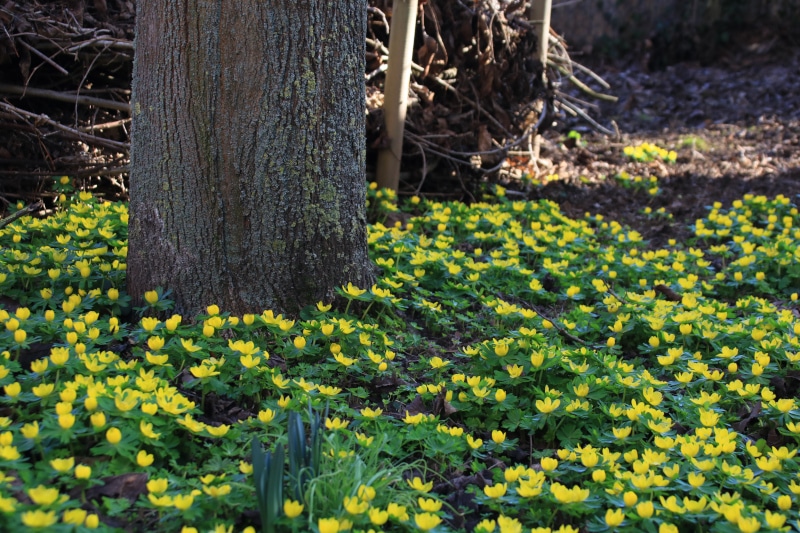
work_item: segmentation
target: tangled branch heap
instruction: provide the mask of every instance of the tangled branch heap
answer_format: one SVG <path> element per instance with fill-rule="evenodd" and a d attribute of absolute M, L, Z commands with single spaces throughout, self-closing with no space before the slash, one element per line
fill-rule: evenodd
<path fill-rule="evenodd" d="M 112 195 L 124 196 L 129 150 L 130 96 L 135 8 L 133 0 L 36 0 L 8 2 L 0 11 L 0 113 L 0 198 L 6 200 L 44 196 L 44 178 L 65 174 L 87 179 Z M 547 87 L 542 82 L 542 66 L 535 58 L 536 37 L 522 0 L 429 0 L 420 4 L 407 131 L 407 168 L 422 168 L 421 174 L 408 174 L 402 188 L 419 191 L 427 175 L 448 176 L 469 167 L 472 176 L 498 172 L 510 150 L 526 149 L 532 134 L 548 127 L 559 112 L 582 116 L 601 131 L 612 133 L 588 117 L 593 104 L 560 91 L 560 82 L 569 81 L 593 98 L 614 98 L 594 91 L 579 76 L 604 89 L 609 87 L 593 73 L 572 61 L 562 38 L 551 33 Z M 366 64 L 368 120 L 367 137 L 370 154 L 387 143 L 382 133 L 383 74 L 387 64 L 391 0 L 370 0 Z"/>

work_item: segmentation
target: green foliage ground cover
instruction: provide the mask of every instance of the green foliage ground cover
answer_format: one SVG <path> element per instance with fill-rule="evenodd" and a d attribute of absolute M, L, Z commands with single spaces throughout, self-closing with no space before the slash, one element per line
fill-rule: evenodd
<path fill-rule="evenodd" d="M 800 412 L 797 401 L 800 337 L 796 292 L 800 286 L 800 215 L 788 198 L 746 197 L 729 207 L 710 206 L 707 217 L 694 223 L 694 240 L 652 250 L 636 232 L 594 214 L 572 221 L 552 202 L 509 201 L 498 188 L 497 195 L 470 206 L 412 199 L 399 207 L 390 193 L 370 191 L 372 213 L 408 222 L 371 225 L 368 242 L 381 274 L 375 286 L 340 288 L 348 308 L 337 312 L 324 302 L 293 320 L 269 311 L 237 318 L 212 305 L 198 318 L 172 314 L 170 298 L 159 289 L 147 294 L 148 307 L 132 311 L 125 290 L 127 205 L 100 201 L 85 193 L 63 197 L 57 213 L 42 221 L 25 216 L 0 231 L 0 354 L 0 531 L 45 530 L 255 531 L 259 527 L 251 442 L 273 451 L 286 444 L 290 413 L 323 413 L 322 454 L 317 471 L 300 485 L 286 477 L 277 531 L 591 531 L 693 531 L 742 532 L 798 530 Z"/>

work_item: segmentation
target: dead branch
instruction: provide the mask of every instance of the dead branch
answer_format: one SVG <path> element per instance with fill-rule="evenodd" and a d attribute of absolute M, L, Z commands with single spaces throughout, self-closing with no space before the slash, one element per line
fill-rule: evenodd
<path fill-rule="evenodd" d="M 93 106 L 108 109 L 116 110 L 130 113 L 130 104 L 124 102 L 120 102 L 87 96 L 79 95 L 32 87 L 27 87 L 0 83 L 0 93 L 25 97 L 33 97 L 44 98 L 81 105 Z"/>
<path fill-rule="evenodd" d="M 44 203 L 40 200 L 36 202 L 25 207 L 21 209 L 9 216 L 5 218 L 0 220 L 0 229 L 1 229 L 9 225 L 18 219 L 22 217 L 32 213 L 44 207 Z"/>
<path fill-rule="evenodd" d="M 0 102 L 0 109 L 17 116 L 22 119 L 33 120 L 34 124 L 45 124 L 63 132 L 63 136 L 67 138 L 81 141 L 89 145 L 104 147 L 126 153 L 129 151 L 129 143 L 123 143 L 106 139 L 85 133 L 59 123 L 45 115 L 38 114 L 29 112 L 4 102 Z"/>

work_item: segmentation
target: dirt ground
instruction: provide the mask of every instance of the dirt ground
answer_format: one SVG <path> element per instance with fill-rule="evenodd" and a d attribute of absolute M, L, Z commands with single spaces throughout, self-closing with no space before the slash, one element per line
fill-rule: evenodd
<path fill-rule="evenodd" d="M 580 217 L 586 212 L 599 213 L 633 227 L 657 247 L 671 238 L 681 240 L 690 234 L 689 225 L 706 213 L 706 207 L 717 201 L 726 205 L 748 193 L 771 196 L 782 194 L 798 203 L 800 188 L 800 49 L 788 49 L 762 55 L 754 54 L 725 59 L 712 66 L 684 63 L 671 66 L 662 71 L 650 72 L 640 63 L 618 66 L 599 63 L 591 65 L 612 87 L 619 99 L 617 103 L 603 105 L 598 114 L 602 123 L 615 122 L 621 134 L 619 139 L 588 133 L 577 121 L 565 121 L 559 132 L 548 132 L 541 154 L 551 164 L 547 172 L 559 174 L 559 179 L 534 188 L 530 193 L 531 198 L 546 198 L 558 202 L 567 215 Z M 621 153 L 624 146 L 635 145 L 646 141 L 678 152 L 676 164 L 632 162 Z M 613 176 L 624 170 L 634 176 L 656 176 L 661 190 L 655 197 L 618 185 Z M 566 147 L 563 132 L 573 128 L 583 132 L 584 146 Z M 649 206 L 654 211 L 663 207 L 673 218 L 645 216 L 642 211 Z"/>

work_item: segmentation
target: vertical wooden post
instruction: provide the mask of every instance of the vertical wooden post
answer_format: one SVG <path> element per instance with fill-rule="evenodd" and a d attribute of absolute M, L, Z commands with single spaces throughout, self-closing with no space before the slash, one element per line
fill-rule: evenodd
<path fill-rule="evenodd" d="M 547 55 L 549 39 L 552 4 L 552 0 L 532 0 L 529 9 L 529 20 L 534 25 L 539 39 L 537 49 L 538 58 L 541 62 L 545 69 L 543 73 L 543 81 L 546 81 L 546 75 Z"/>
<path fill-rule="evenodd" d="M 389 57 L 384 89 L 384 109 L 385 131 L 390 143 L 390 147 L 380 151 L 376 171 L 376 180 L 379 187 L 389 188 L 397 191 L 398 187 L 403 144 L 404 124 L 406 115 L 416 20 L 418 0 L 394 0 L 392 13 L 389 46 Z"/>
<path fill-rule="evenodd" d="M 541 82 L 546 86 L 547 80 L 547 58 L 549 43 L 550 24 L 552 5 L 552 0 L 531 0 L 528 14 L 530 22 L 533 24 L 538 36 L 537 57 L 541 63 L 543 68 Z M 541 138 L 537 133 L 533 141 L 532 156 L 534 168 L 538 168 L 538 162 L 541 144 Z M 539 113 L 543 112 L 544 108 L 540 106 Z"/>

